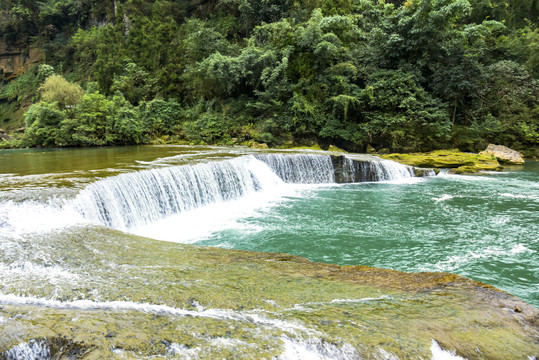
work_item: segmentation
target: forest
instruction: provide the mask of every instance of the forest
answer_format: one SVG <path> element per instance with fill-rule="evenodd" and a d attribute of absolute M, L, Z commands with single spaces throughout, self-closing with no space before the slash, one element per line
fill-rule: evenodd
<path fill-rule="evenodd" d="M 539 135 L 539 0 L 192 0 L 180 1 L 152 0 L 0 0 L 0 38 L 6 45 L 38 49 L 43 59 L 16 78 L 0 77 L 0 125 L 11 134 L 0 141 L 0 147 L 60 147 L 162 143 L 241 145 L 265 144 L 275 147 L 319 144 L 323 148 L 334 145 L 350 151 L 426 151 L 448 147 L 472 152 L 484 149 L 488 143 L 502 144 L 524 152 L 527 156 L 538 155 Z"/>

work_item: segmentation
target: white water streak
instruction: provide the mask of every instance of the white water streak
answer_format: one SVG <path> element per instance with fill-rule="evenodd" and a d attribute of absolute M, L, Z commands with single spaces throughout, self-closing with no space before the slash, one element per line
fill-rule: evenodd
<path fill-rule="evenodd" d="M 281 355 L 273 360 L 295 360 L 299 359 L 306 360 L 360 360 L 361 357 L 352 346 L 346 343 L 340 346 L 323 341 L 317 338 L 309 339 L 292 339 L 284 336 L 282 339 L 284 349 Z"/>
<path fill-rule="evenodd" d="M 45 341 L 32 341 L 25 343 L 21 343 L 8 350 L 4 355 L 6 360 L 46 360 L 51 359 L 50 349 L 48 343 Z"/>
<path fill-rule="evenodd" d="M 430 348 L 431 352 L 432 352 L 432 356 L 431 360 L 465 360 L 465 358 L 456 355 L 455 351 L 451 351 L 443 350 L 438 343 L 434 340 L 432 340 L 432 344 Z"/>
<path fill-rule="evenodd" d="M 18 296 L 11 294 L 0 295 L 0 304 L 10 305 L 31 306 L 40 306 L 54 309 L 67 310 L 81 310 L 134 311 L 166 316 L 210 318 L 220 320 L 226 320 L 250 323 L 262 326 L 275 328 L 293 333 L 300 332 L 314 334 L 317 332 L 298 323 L 276 319 L 270 319 L 263 316 L 257 311 L 245 311 L 241 312 L 225 309 L 204 309 L 200 306 L 196 311 L 177 308 L 166 305 L 160 305 L 144 303 L 139 303 L 127 301 L 108 301 L 102 302 L 87 300 L 62 301 L 42 298 Z"/>

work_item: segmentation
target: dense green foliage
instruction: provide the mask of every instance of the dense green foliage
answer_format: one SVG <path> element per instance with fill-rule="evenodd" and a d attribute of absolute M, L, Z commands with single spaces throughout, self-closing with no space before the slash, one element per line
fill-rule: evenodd
<path fill-rule="evenodd" d="M 32 104 L 26 115 L 26 144 L 32 146 L 78 146 L 145 143 L 154 140 L 231 144 L 255 141 L 278 145 L 297 143 L 333 144 L 359 152 L 370 146 L 400 151 L 425 150 L 447 147 L 478 151 L 491 141 L 520 149 L 536 148 L 539 143 L 539 31 L 538 26 L 539 2 L 535 0 L 386 0 L 218 0 L 210 1 L 122 0 L 98 1 L 86 0 L 0 1 L 0 24 L 5 41 L 40 43 L 56 73 L 87 89 L 75 100 L 50 97 L 42 83 L 51 81 L 35 70 L 0 89 L 0 101 L 17 101 L 33 93 Z M 41 101 L 34 96 L 41 85 Z M 64 79 L 63 86 L 77 87 Z"/>

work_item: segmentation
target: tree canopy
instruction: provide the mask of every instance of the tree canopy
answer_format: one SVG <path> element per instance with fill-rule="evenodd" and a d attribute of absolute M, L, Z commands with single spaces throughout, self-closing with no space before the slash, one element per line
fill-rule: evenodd
<path fill-rule="evenodd" d="M 275 145 L 319 143 L 324 146 L 334 144 L 356 152 L 370 148 L 409 151 L 454 147 L 474 151 L 484 147 L 487 142 L 496 142 L 519 149 L 536 149 L 539 143 L 538 79 L 539 73 L 539 1 L 461 0 L 208 0 L 197 1 L 139 0 L 48 0 L 44 1 L 4 0 L 0 2 L 0 25 L 6 42 L 39 43 L 57 76 L 32 80 L 33 88 L 41 85 L 41 96 L 25 115 L 30 133 L 26 143 L 35 146 L 57 146 L 143 143 L 158 139 L 202 143 L 238 144 L 255 140 Z M 13 93 L 24 91 L 19 79 L 0 88 L 0 101 L 13 101 Z M 53 94 L 49 83 L 61 80 L 59 87 L 75 95 Z M 37 137 L 37 127 L 50 131 Z"/>

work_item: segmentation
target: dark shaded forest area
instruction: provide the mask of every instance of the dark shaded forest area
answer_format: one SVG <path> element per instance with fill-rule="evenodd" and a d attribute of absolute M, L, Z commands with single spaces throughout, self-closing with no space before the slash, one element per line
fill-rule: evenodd
<path fill-rule="evenodd" d="M 532 155 L 539 145 L 539 35 L 538 24 L 539 0 L 379 0 L 189 0 L 185 1 L 147 0 L 0 0 L 0 30 L 4 47 L 36 48 L 39 60 L 16 77 L 4 75 L 0 93 L 0 111 L 3 123 L 10 135 L 0 142 L 1 147 L 41 146 L 46 147 L 112 145 L 172 142 L 198 144 L 250 144 L 257 142 L 277 146 L 332 144 L 350 150 L 424 151 L 441 148 L 458 148 L 465 151 L 480 151 L 490 142 L 506 145 Z"/>

